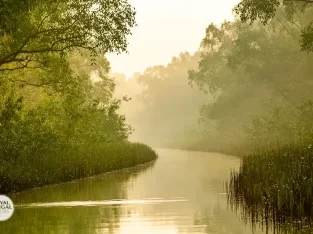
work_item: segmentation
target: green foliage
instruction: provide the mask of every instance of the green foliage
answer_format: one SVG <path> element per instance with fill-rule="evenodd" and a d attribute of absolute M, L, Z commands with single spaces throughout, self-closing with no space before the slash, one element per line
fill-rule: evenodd
<path fill-rule="evenodd" d="M 142 144 L 125 142 L 121 142 L 106 144 L 94 142 L 96 143 L 81 144 L 78 148 L 71 148 L 65 151 L 56 147 L 52 152 L 51 148 L 42 155 L 37 152 L 31 157 L 20 158 L 18 162 L 6 161 L 2 162 L 0 166 L 0 192 L 3 194 L 11 193 L 42 186 L 71 181 L 77 179 L 88 177 L 119 169 L 131 167 L 151 161 L 156 159 L 157 155 L 150 147 Z M 51 139 L 47 143 L 51 146 Z"/>
<path fill-rule="evenodd" d="M 238 153 L 242 154 L 258 147 L 267 147 L 276 145 L 278 141 L 282 144 L 311 138 L 312 127 L 312 109 L 309 104 L 313 97 L 311 93 L 312 88 L 311 75 L 313 71 L 311 64 L 313 60 L 312 55 L 300 52 L 297 37 L 302 33 L 299 25 L 304 24 L 309 19 L 312 12 L 308 10 L 306 14 L 294 16 L 294 22 L 288 21 L 285 13 L 279 12 L 273 20 L 265 27 L 258 21 L 252 26 L 236 21 L 232 23 L 226 22 L 220 28 L 213 25 L 209 26 L 205 37 L 202 42 L 201 57 L 198 69 L 189 71 L 189 79 L 192 84 L 196 84 L 202 91 L 209 92 L 215 96 L 215 101 L 203 106 L 201 110 L 201 119 L 207 127 L 207 142 L 206 149 L 219 150 Z M 306 111 L 302 111 L 305 105 Z"/>
<path fill-rule="evenodd" d="M 111 1 L 101 0 L 74 0 L 58 1 L 50 0 L 46 1 L 36 0 L 29 0 L 27 1 L 1 1 L 0 10 L 1 14 L 0 35 L 0 71 L 14 70 L 24 68 L 46 68 L 48 61 L 51 54 L 58 54 L 62 56 L 78 48 L 83 48 L 91 51 L 94 55 L 109 52 L 119 52 L 126 51 L 127 45 L 126 36 L 130 34 L 130 30 L 135 24 L 135 11 L 126 0 L 115 0 Z"/>
<path fill-rule="evenodd" d="M 308 51 L 309 52 L 313 52 L 313 22 L 311 22 L 308 27 L 304 28 L 302 31 L 302 37 L 300 43 L 302 50 Z"/>
<path fill-rule="evenodd" d="M 237 15 L 239 15 L 241 21 L 244 22 L 250 21 L 252 23 L 258 20 L 264 24 L 268 24 L 271 19 L 275 18 L 277 11 L 282 7 L 283 7 L 290 21 L 294 21 L 293 16 L 298 13 L 304 13 L 307 9 L 311 10 L 313 1 L 307 0 L 285 0 L 281 1 L 277 0 L 242 0 L 235 8 L 234 10 Z M 313 22 L 311 17 L 309 25 L 304 25 L 301 36 L 300 43 L 302 52 L 303 51 L 313 52 L 312 22 Z"/>
<path fill-rule="evenodd" d="M 233 172 L 228 187 L 229 197 L 230 201 L 234 208 L 241 204 L 243 210 L 244 218 L 252 221 L 253 225 L 266 220 L 268 225 L 275 225 L 274 228 L 280 233 L 308 233 L 311 231 L 312 213 L 312 200 L 313 178 L 312 169 L 313 165 L 312 144 L 291 144 L 287 146 L 280 146 L 274 150 L 265 150 L 254 153 L 244 158 L 238 172 Z"/>
<path fill-rule="evenodd" d="M 128 143 L 127 139 L 131 131 L 124 116 L 117 113 L 123 100 L 114 98 L 115 82 L 108 74 L 110 66 L 103 53 L 126 51 L 126 36 L 130 34 L 130 28 L 134 26 L 135 11 L 126 0 L 90 0 L 52 1 L 30 0 L 14 1 L 0 1 L 0 147 L 0 193 L 14 192 L 38 186 L 66 181 L 131 166 L 154 159 L 156 155 L 148 146 Z"/>
<path fill-rule="evenodd" d="M 129 128 L 126 124 L 124 116 L 115 113 L 119 108 L 121 101 L 113 99 L 114 85 L 113 80 L 108 77 L 103 77 L 95 83 L 90 80 L 88 74 L 79 74 L 69 68 L 69 64 L 66 63 L 61 66 L 65 69 L 60 68 L 61 64 L 57 63 L 56 69 L 61 71 L 55 74 L 55 79 L 58 80 L 60 76 L 67 76 L 68 79 L 60 84 L 56 81 L 55 85 L 44 87 L 33 87 L 26 91 L 13 84 L 13 88 L 17 90 L 15 95 L 8 96 L 1 114 L 1 119 L 0 132 L 4 135 L 2 144 L 5 151 L 0 154 L 1 158 L 6 158 L 11 157 L 16 158 L 39 154 L 33 151 L 32 147 L 25 149 L 27 141 L 36 142 L 37 148 L 48 149 L 54 148 L 58 145 L 66 148 L 77 147 L 82 143 L 93 142 L 104 143 L 122 141 L 126 139 L 130 133 Z M 34 103 L 29 107 L 28 93 L 38 93 L 38 89 L 42 89 L 43 93 L 43 99 L 35 99 Z M 19 95 L 25 95 L 25 109 L 23 106 L 22 98 L 13 98 Z M 14 149 L 14 153 L 9 153 L 7 149 Z M 45 142 L 40 139 L 46 137 Z M 88 71 L 86 66 L 87 73 L 92 71 L 92 69 Z M 53 139 L 57 139 L 55 143 Z"/>
<path fill-rule="evenodd" d="M 2 98 L 4 105 L 0 113 L 0 156 L 2 163 L 0 170 L 1 192 L 13 192 L 47 184 L 63 182 L 130 166 L 149 161 L 156 158 L 155 153 L 147 146 L 127 143 L 127 138 L 131 132 L 129 127 L 125 122 L 125 117 L 117 113 L 122 101 L 112 97 L 115 89 L 114 81 L 107 75 L 108 69 L 108 63 L 106 59 L 96 59 L 93 65 L 89 65 L 86 55 L 77 54 L 72 55 L 71 59 L 62 64 L 57 62 L 54 72 L 56 82 L 51 85 L 41 85 L 37 86 L 31 85 L 21 86 L 15 82 L 9 82 L 11 89 L 6 95 L 2 94 Z M 32 82 L 38 79 L 44 78 L 45 72 L 38 71 L 43 77 L 37 75 L 38 70 L 29 73 L 33 75 Z M 84 70 L 76 69 L 74 65 L 84 66 Z M 61 80 L 64 76 L 69 77 L 65 81 Z M 90 74 L 97 74 L 93 80 Z M 26 73 L 23 79 L 28 78 Z"/>
<path fill-rule="evenodd" d="M 202 53 L 198 69 L 189 73 L 189 79 L 201 89 L 214 94 L 216 98 L 215 102 L 204 105 L 201 112 L 202 120 L 206 123 L 208 135 L 205 148 L 209 150 L 216 150 L 244 156 L 239 171 L 233 172 L 228 186 L 230 202 L 235 210 L 241 209 L 244 219 L 253 223 L 272 224 L 276 225 L 278 233 L 305 233 L 311 227 L 312 207 L 312 149 L 311 144 L 313 135 L 312 120 L 313 112 L 312 99 L 312 65 L 313 59 L 312 55 L 301 51 L 312 52 L 312 12 L 311 1 L 262 1 L 244 0 L 235 8 L 241 19 L 231 23 L 226 23 L 220 28 L 213 25 L 209 26 L 202 44 Z M 251 25 L 242 22 L 250 21 L 255 23 Z M 204 143 L 200 141 L 199 146 L 203 148 Z"/>
<path fill-rule="evenodd" d="M 280 1 L 276 0 L 263 0 L 259 1 L 255 0 L 246 0 L 241 2 L 236 6 L 235 10 L 236 14 L 240 15 L 240 19 L 244 22 L 250 20 L 253 22 L 257 20 L 258 19 L 260 19 L 262 23 L 266 24 L 270 19 L 274 17 L 276 12 L 276 8 L 280 5 Z"/>

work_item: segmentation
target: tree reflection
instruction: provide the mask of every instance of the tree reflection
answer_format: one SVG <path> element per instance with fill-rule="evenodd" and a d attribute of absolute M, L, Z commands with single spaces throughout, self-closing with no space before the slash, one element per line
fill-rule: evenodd
<path fill-rule="evenodd" d="M 119 228 L 119 222 L 123 211 L 120 204 L 106 206 L 88 206 L 88 201 L 106 201 L 127 199 L 127 187 L 129 182 L 134 179 L 140 174 L 152 168 L 155 162 L 154 162 L 134 168 L 91 178 L 54 186 L 37 189 L 17 194 L 11 196 L 16 206 L 15 212 L 12 218 L 8 221 L 0 223 L 0 227 L 1 233 L 8 233 L 16 234 L 21 233 L 44 234 L 51 234 L 60 233 L 64 234 L 113 233 Z M 31 207 L 20 207 L 18 205 L 34 203 L 50 203 L 61 202 L 66 204 L 73 201 L 82 201 L 87 202 L 87 205 L 79 206 L 71 206 Z"/>
<path fill-rule="evenodd" d="M 284 211 L 277 206 L 270 206 L 266 201 L 264 206 L 259 203 L 257 199 L 252 196 L 248 196 L 244 193 L 243 186 L 240 179 L 236 173 L 232 173 L 229 183 L 226 185 L 227 189 L 228 199 L 228 203 L 230 206 L 231 210 L 237 214 L 245 224 L 250 225 L 255 229 L 258 225 L 263 228 L 265 233 L 290 234 L 307 234 L 313 232 L 312 222 L 312 218 L 309 216 L 299 216 L 300 211 L 295 210 L 291 214 Z M 291 215 L 296 214 L 298 215 Z"/>

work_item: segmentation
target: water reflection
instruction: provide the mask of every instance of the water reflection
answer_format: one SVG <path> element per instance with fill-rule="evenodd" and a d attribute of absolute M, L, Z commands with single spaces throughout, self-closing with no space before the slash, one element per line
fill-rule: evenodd
<path fill-rule="evenodd" d="M 182 234 L 226 233 L 239 234 L 252 233 L 252 229 L 248 226 L 243 225 L 236 215 L 227 207 L 227 197 L 224 191 L 223 183 L 228 178 L 231 168 L 238 167 L 239 159 L 219 154 L 190 152 L 164 149 L 158 151 L 160 157 L 155 163 L 129 170 L 109 174 L 65 184 L 34 190 L 14 195 L 11 199 L 17 204 L 15 214 L 9 221 L 0 223 L 1 233 L 63 233 L 84 234 L 88 233 L 141 234 Z M 262 229 L 256 229 L 254 233 L 263 233 Z"/>
<path fill-rule="evenodd" d="M 240 176 L 235 170 L 231 175 L 227 185 L 226 185 L 228 193 L 227 197 L 231 210 L 235 212 L 241 219 L 245 225 L 250 225 L 252 230 L 254 230 L 258 227 L 261 227 L 265 233 L 290 234 L 306 234 L 313 233 L 312 217 L 306 216 L 298 216 L 299 211 L 294 208 L 293 213 L 298 215 L 291 216 L 289 212 L 285 212 L 277 206 L 270 206 L 269 202 L 265 202 L 265 206 L 259 203 L 258 199 L 253 196 L 249 196 L 244 193 L 246 189 L 241 183 Z M 255 192 L 250 194 L 258 194 L 253 190 Z M 264 195 L 263 199 L 266 201 Z"/>
<path fill-rule="evenodd" d="M 105 233 L 113 233 L 119 226 L 119 222 L 121 214 L 121 203 L 110 201 L 113 199 L 125 200 L 127 197 L 127 183 L 135 179 L 138 175 L 152 168 L 155 162 L 129 170 L 124 170 L 117 173 L 111 173 L 92 178 L 39 189 L 35 189 L 27 192 L 16 194 L 11 197 L 15 204 L 16 208 L 13 217 L 7 222 L 0 223 L 0 227 L 1 233 L 39 233 L 79 233 L 83 234 L 88 233 L 95 233 L 98 229 Z M 102 206 L 94 201 L 106 201 L 106 206 Z M 95 206 L 91 208 L 92 202 Z"/>

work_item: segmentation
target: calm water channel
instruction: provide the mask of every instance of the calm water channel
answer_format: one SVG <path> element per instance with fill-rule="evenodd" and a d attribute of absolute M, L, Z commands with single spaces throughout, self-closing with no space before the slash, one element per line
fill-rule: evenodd
<path fill-rule="evenodd" d="M 233 234 L 258 233 L 263 233 L 261 229 L 252 230 L 249 225 L 244 225 L 239 216 L 232 212 L 227 203 L 227 198 L 224 192 L 224 183 L 229 177 L 231 169 L 237 168 L 240 162 L 239 158 L 213 153 L 190 152 L 177 150 L 158 149 L 159 158 L 156 162 L 130 169 L 64 184 L 32 190 L 11 196 L 16 206 L 14 216 L 8 221 L 0 223 L 0 233 L 52 234 L 61 233 L 86 234 L 90 233 L 135 234 L 153 234 L 214 233 L 218 234 L 225 233 Z"/>

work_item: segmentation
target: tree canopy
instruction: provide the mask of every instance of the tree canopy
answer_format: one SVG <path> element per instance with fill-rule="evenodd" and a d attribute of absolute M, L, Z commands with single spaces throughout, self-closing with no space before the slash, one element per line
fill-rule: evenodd
<path fill-rule="evenodd" d="M 127 47 L 126 35 L 132 34 L 130 30 L 135 24 L 135 11 L 126 0 L 114 0 L 110 1 L 102 0 L 73 0 L 59 1 L 49 0 L 45 1 L 39 0 L 27 0 L 19 1 L 0 1 L 0 12 L 0 71 L 8 71 L 23 68 L 45 68 L 49 60 L 49 55 L 54 54 L 63 55 L 75 49 L 80 48 L 89 50 L 94 54 L 110 52 L 119 52 L 126 51 Z"/>
<path fill-rule="evenodd" d="M 123 100 L 114 98 L 115 82 L 109 75 L 110 66 L 108 61 L 105 57 L 105 53 L 127 51 L 127 44 L 126 37 L 131 34 L 131 29 L 135 24 L 135 11 L 126 0 L 69 0 L 61 1 L 25 0 L 19 1 L 0 1 L 0 146 L 0 158 L 7 161 L 26 162 L 40 156 L 59 154 L 79 146 L 88 148 L 92 144 L 100 143 L 121 142 L 126 141 L 132 130 L 126 123 L 125 117 L 117 112 Z"/>
<path fill-rule="evenodd" d="M 251 23 L 259 19 L 263 24 L 267 24 L 272 18 L 274 18 L 278 10 L 283 8 L 286 12 L 286 15 L 290 21 L 295 22 L 293 18 L 294 14 L 299 13 L 303 13 L 309 9 L 313 8 L 313 1 L 309 0 L 254 0 L 243 0 L 235 7 L 235 11 L 239 16 L 242 22 L 250 21 Z M 313 21 L 311 17 L 308 22 L 302 26 L 300 41 L 301 49 L 302 51 L 313 52 Z"/>
<path fill-rule="evenodd" d="M 220 27 L 212 24 L 208 26 L 201 48 L 201 57 L 198 68 L 189 72 L 189 78 L 190 82 L 197 85 L 200 89 L 215 95 L 215 101 L 203 106 L 201 113 L 202 119 L 207 125 L 207 135 L 208 139 L 204 144 L 213 146 L 217 150 L 229 148 L 229 152 L 233 152 L 241 146 L 247 149 L 247 145 L 251 144 L 255 147 L 261 147 L 269 144 L 274 145 L 278 142 L 284 142 L 308 139 L 312 136 L 311 119 L 312 87 L 312 65 L 313 58 L 311 54 L 301 53 L 298 39 L 301 33 L 301 28 L 307 21 L 311 19 L 312 9 L 307 9 L 304 13 L 294 15 L 293 21 L 289 21 L 286 12 L 278 10 L 275 17 L 264 27 L 261 21 L 257 19 L 253 26 L 238 21 L 232 22 L 226 22 Z"/>

